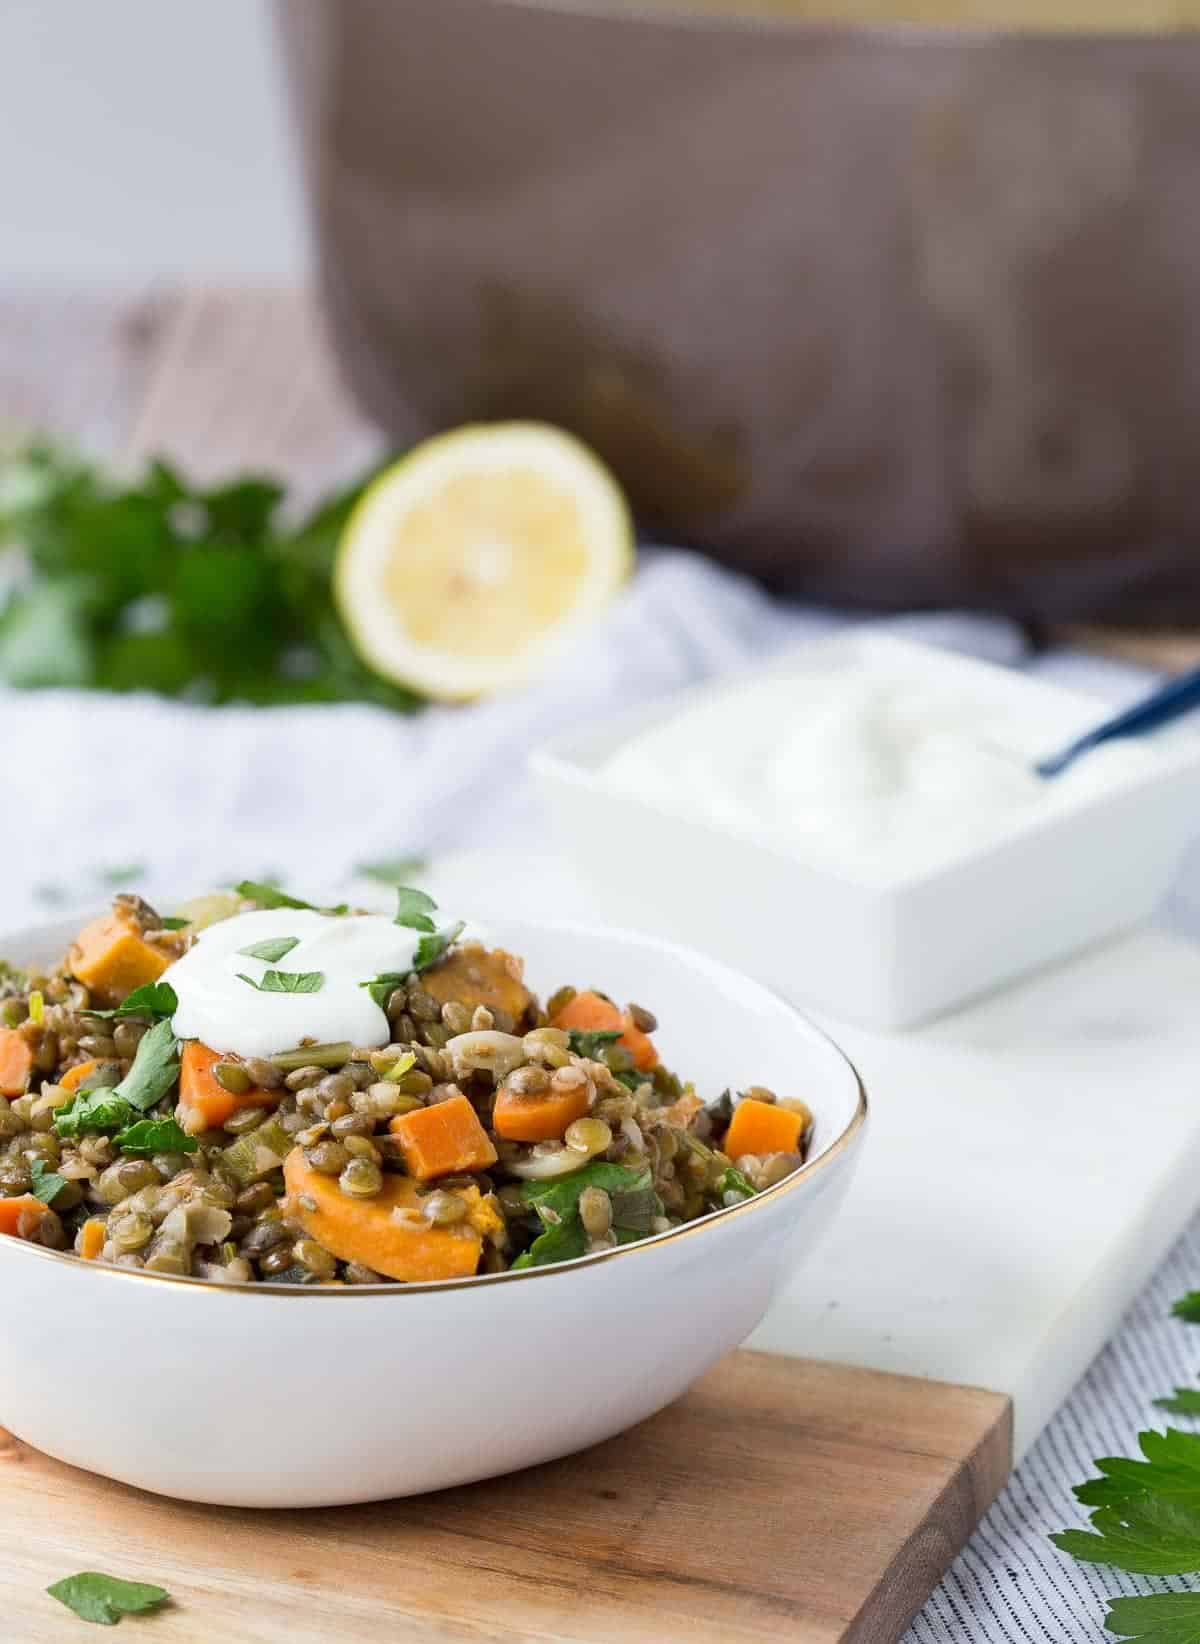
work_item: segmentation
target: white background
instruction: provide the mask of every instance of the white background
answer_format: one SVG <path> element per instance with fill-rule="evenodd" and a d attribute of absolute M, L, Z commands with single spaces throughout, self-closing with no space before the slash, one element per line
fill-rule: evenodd
<path fill-rule="evenodd" d="M 0 0 L 0 277 L 33 276 L 106 280 L 157 275 L 289 277 L 304 273 L 308 255 L 302 203 L 271 13 L 265 0 Z"/>

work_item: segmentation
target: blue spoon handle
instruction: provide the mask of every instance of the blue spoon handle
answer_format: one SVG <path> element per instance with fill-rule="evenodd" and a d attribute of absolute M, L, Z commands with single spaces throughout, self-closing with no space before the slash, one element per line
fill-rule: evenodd
<path fill-rule="evenodd" d="M 1141 734 L 1168 722 L 1200 705 L 1200 667 L 1173 680 L 1133 706 L 1113 716 L 1082 736 L 1058 753 L 1039 762 L 1036 769 L 1044 778 L 1057 775 L 1082 754 L 1102 743 L 1115 738 Z"/>

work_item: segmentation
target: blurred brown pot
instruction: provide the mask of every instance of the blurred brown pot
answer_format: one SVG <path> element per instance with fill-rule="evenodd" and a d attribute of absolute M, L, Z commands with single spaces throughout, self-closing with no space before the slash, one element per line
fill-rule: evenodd
<path fill-rule="evenodd" d="M 1028 36 L 600 11 L 503 0 L 280 0 L 279 9 L 304 140 L 326 310 L 345 371 L 361 399 L 399 443 L 463 420 L 537 416 L 576 430 L 616 466 L 649 533 L 699 546 L 771 582 L 832 599 L 874 603 L 971 602 L 1038 617 L 1200 618 L 1200 41 L 1185 36 Z"/>

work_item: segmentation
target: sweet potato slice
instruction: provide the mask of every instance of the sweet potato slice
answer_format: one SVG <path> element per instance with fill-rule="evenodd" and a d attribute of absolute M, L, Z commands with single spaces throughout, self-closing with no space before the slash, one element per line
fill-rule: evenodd
<path fill-rule="evenodd" d="M 444 959 L 424 972 L 420 978 L 420 986 L 441 1004 L 455 1001 L 474 1009 L 481 1005 L 491 1010 L 503 1010 L 519 1024 L 533 1005 L 533 996 L 521 981 L 521 962 L 501 949 L 487 950 L 475 945 L 467 944 L 454 950 Z"/>
<path fill-rule="evenodd" d="M 447 1174 L 484 1170 L 497 1161 L 496 1150 L 467 1098 L 461 1095 L 393 1118 L 389 1123 L 389 1130 L 399 1138 L 406 1164 L 413 1176 L 425 1181 Z"/>
<path fill-rule="evenodd" d="M 335 1179 L 311 1169 L 298 1146 L 288 1155 L 284 1167 L 287 1214 L 302 1223 L 309 1235 L 334 1255 L 345 1261 L 357 1261 L 388 1277 L 409 1282 L 431 1281 L 468 1276 L 476 1272 L 482 1249 L 482 1236 L 468 1220 L 446 1227 L 433 1227 L 420 1216 L 421 1197 L 416 1183 L 409 1177 L 387 1174 L 381 1194 L 369 1199 L 354 1199 L 342 1193 Z"/>
<path fill-rule="evenodd" d="M 113 912 L 94 921 L 82 929 L 67 954 L 67 967 L 70 973 L 89 988 L 96 1003 L 117 1006 L 135 989 L 158 979 L 171 963 L 168 956 L 144 940 L 136 920 L 128 914 Z"/>

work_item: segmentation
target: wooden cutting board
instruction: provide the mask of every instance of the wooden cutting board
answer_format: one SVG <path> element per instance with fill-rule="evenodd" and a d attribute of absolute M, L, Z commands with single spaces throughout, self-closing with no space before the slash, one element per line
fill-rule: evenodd
<path fill-rule="evenodd" d="M 0 1431 L 0 1613 L 5 1644 L 63 1644 L 88 1632 L 43 1590 L 64 1575 L 92 1569 L 164 1585 L 174 1601 L 153 1617 L 124 1622 L 129 1637 L 159 1644 L 371 1644 L 411 1640 L 427 1644 L 716 1644 L 785 1639 L 791 1644 L 894 1644 L 1007 1478 L 1011 1446 L 1010 1401 L 996 1393 L 743 1351 L 723 1361 L 680 1401 L 626 1435 L 576 1456 L 507 1478 L 406 1501 L 295 1513 L 206 1508 L 158 1498 L 55 1463 Z M 298 1444 L 317 1412 L 297 1416 Z M 282 1408 L 263 1419 L 289 1420 Z"/>

